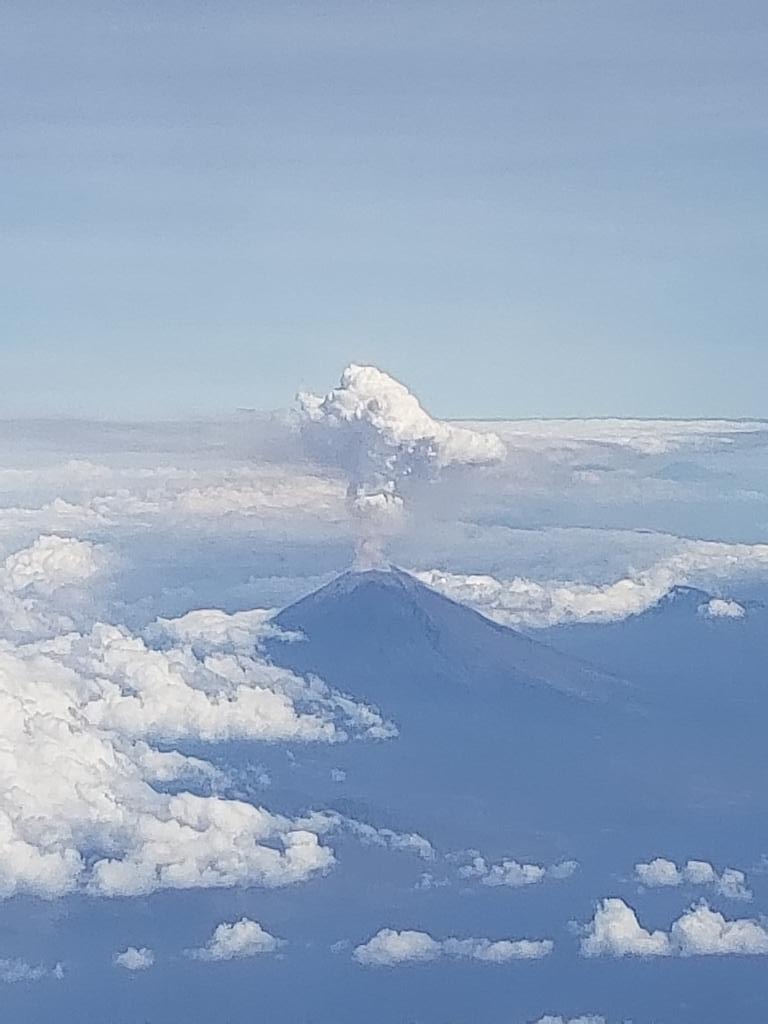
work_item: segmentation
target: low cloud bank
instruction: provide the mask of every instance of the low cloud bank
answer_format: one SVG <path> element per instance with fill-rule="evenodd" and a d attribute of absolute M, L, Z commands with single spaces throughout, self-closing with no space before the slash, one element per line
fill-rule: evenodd
<path fill-rule="evenodd" d="M 122 626 L 92 620 L 92 593 L 109 570 L 109 550 L 80 540 L 48 536 L 7 557 L 0 569 L 0 796 L 0 897 L 29 893 L 50 898 L 77 891 L 109 896 L 146 894 L 156 890 L 245 885 L 282 886 L 302 881 L 331 867 L 335 857 L 310 827 L 262 808 L 215 793 L 221 780 L 211 764 L 173 749 L 173 743 L 242 740 L 340 742 L 352 736 L 385 738 L 395 731 L 376 711 L 332 690 L 319 679 L 299 677 L 269 664 L 259 651 L 259 642 L 271 628 L 259 612 L 230 616 L 217 610 L 195 612 L 179 620 L 159 622 L 142 637 Z"/>
<path fill-rule="evenodd" d="M 205 946 L 187 951 L 188 955 L 194 959 L 205 961 L 222 961 L 252 957 L 274 953 L 283 945 L 283 941 L 271 935 L 256 921 L 244 917 L 239 921 L 232 923 L 223 922 L 216 927 L 210 940 Z"/>
<path fill-rule="evenodd" d="M 553 581 L 541 582 L 519 577 L 504 580 L 488 575 L 463 575 L 434 569 L 414 573 L 420 580 L 450 598 L 470 606 L 497 622 L 514 627 L 541 628 L 570 623 L 618 621 L 644 612 L 657 604 L 677 586 L 690 585 L 709 586 L 768 569 L 768 544 L 731 544 L 706 541 L 680 540 L 678 553 L 659 561 L 649 569 L 605 585 Z M 715 599 L 703 605 L 701 612 L 711 618 L 739 618 L 744 616 L 744 608 L 731 600 Z"/>

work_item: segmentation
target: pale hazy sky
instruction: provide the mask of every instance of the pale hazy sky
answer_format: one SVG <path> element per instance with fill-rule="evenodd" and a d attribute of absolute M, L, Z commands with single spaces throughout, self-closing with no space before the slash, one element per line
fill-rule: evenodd
<path fill-rule="evenodd" d="M 765 412 L 768 135 L 765 114 L 768 7 L 762 0 L 528 0 L 456 2 L 108 2 L 12 0 L 4 5 L 0 35 L 2 270 L 0 394 L 4 414 L 178 415 L 286 405 L 297 387 L 328 388 L 348 361 L 374 362 L 407 382 L 436 414 L 452 416 L 603 415 L 759 415 Z"/>

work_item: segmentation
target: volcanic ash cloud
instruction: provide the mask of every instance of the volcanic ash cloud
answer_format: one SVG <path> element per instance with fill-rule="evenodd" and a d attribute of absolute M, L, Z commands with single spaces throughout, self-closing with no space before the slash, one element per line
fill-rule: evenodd
<path fill-rule="evenodd" d="M 351 514 L 359 525 L 358 560 L 371 564 L 381 560 L 381 548 L 386 537 L 396 530 L 404 508 L 403 486 L 408 479 L 435 479 L 446 467 L 487 465 L 501 460 L 507 455 L 505 445 L 497 435 L 473 430 L 433 418 L 424 410 L 416 397 L 401 383 L 375 367 L 352 364 L 343 372 L 339 386 L 324 396 L 302 393 L 297 396 L 302 416 L 302 434 L 312 454 L 340 468 L 348 477 L 348 503 Z"/>

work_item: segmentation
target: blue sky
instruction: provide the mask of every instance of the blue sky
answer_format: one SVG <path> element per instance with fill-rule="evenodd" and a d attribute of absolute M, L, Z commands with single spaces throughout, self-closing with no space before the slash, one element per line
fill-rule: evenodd
<path fill-rule="evenodd" d="M 768 12 L 763 2 L 702 0 L 475 3 L 85 3 L 33 2 L 6 4 L 0 54 L 4 138 L 0 182 L 3 231 L 0 395 L 6 415 L 172 416 L 287 405 L 298 385 L 326 389 L 349 360 L 376 363 L 409 382 L 431 410 L 445 416 L 618 415 L 753 416 L 764 412 L 766 215 L 765 34 Z"/>

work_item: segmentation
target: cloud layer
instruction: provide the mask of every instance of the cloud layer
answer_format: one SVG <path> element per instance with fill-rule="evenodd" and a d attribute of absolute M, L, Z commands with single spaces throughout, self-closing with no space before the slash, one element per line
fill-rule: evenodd
<path fill-rule="evenodd" d="M 88 608 L 87 594 L 106 560 L 106 553 L 90 544 L 56 537 L 42 537 L 29 548 L 10 555 L 0 570 L 0 602 L 6 610 L 6 640 L 0 640 L 0 774 L 4 783 L 0 799 L 0 896 L 26 892 L 52 897 L 79 890 L 102 895 L 137 895 L 160 889 L 245 885 L 279 886 L 299 882 L 332 866 L 333 854 L 310 828 L 251 804 L 199 790 L 215 788 L 219 778 L 210 764 L 167 747 L 180 741 L 273 740 L 336 742 L 353 735 L 383 738 L 394 732 L 375 711 L 329 689 L 320 679 L 304 679 L 270 665 L 258 652 L 259 641 L 267 627 L 261 614 L 228 616 L 220 612 L 198 612 L 177 622 L 160 622 L 142 638 L 119 626 L 73 621 L 72 610 Z M 56 611 L 62 595 L 66 596 L 70 615 Z"/>
<path fill-rule="evenodd" d="M 487 575 L 464 575 L 432 569 L 415 573 L 422 581 L 452 599 L 469 605 L 495 621 L 514 627 L 540 628 L 570 623 L 618 621 L 646 611 L 655 605 L 675 587 L 683 585 L 710 585 L 768 569 L 768 544 L 731 544 L 703 541 L 679 541 L 679 552 L 660 561 L 647 570 L 606 585 L 551 581 L 541 582 L 519 577 L 504 581 Z M 745 610 L 735 602 L 720 599 L 703 604 L 701 613 L 713 618 L 740 618 Z"/>

